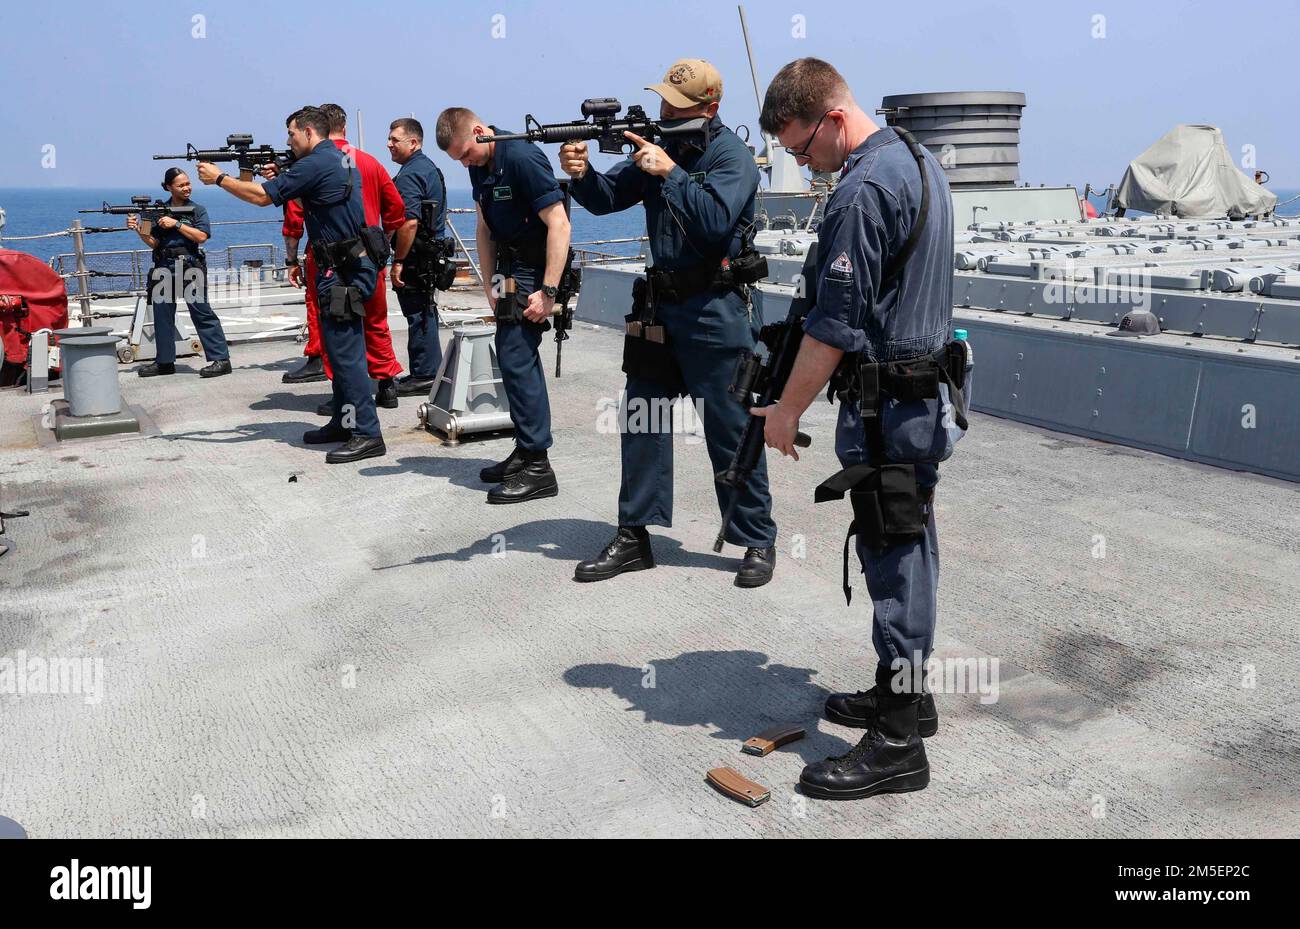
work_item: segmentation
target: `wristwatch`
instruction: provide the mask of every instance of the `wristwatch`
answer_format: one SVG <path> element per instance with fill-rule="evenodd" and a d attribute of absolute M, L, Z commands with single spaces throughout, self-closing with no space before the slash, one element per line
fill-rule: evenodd
<path fill-rule="evenodd" d="M 285 265 L 289 267 L 298 266 L 299 264 L 299 259 L 295 256 L 291 257 L 286 257 L 285 261 Z"/>
<path fill-rule="evenodd" d="M 558 288 L 553 286 L 543 285 L 540 290 L 547 298 L 554 299 L 558 296 Z"/>

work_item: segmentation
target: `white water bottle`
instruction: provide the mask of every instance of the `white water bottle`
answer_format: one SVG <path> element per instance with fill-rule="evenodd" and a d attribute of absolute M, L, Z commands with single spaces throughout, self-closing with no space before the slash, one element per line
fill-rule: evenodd
<path fill-rule="evenodd" d="M 974 367 L 973 354 L 973 349 L 968 340 L 968 331 L 963 328 L 954 329 L 954 339 L 961 341 L 965 348 L 966 356 L 966 369 L 968 373 Z"/>
<path fill-rule="evenodd" d="M 966 355 L 965 373 L 962 390 L 964 411 L 968 416 L 971 408 L 973 367 L 973 348 L 968 339 L 968 331 L 963 328 L 956 328 L 954 332 L 954 339 L 961 342 L 965 349 Z"/>

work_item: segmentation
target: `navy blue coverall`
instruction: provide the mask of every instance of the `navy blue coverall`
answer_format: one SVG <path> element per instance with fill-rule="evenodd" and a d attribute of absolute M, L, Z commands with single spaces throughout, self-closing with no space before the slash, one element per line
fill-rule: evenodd
<path fill-rule="evenodd" d="M 565 199 L 546 155 L 538 145 L 522 140 L 495 142 L 493 161 L 485 167 L 471 166 L 469 172 L 474 197 L 495 242 L 524 253 L 510 268 L 521 308 L 529 295 L 542 287 L 547 228 L 538 215 L 544 209 Z M 543 335 L 550 327 L 550 322 L 536 323 L 524 319 L 514 323 L 497 321 L 495 344 L 519 449 L 542 452 L 553 445 L 550 409 L 544 370 L 538 349 Z M 508 130 L 491 129 L 495 134 L 508 134 Z"/>
<path fill-rule="evenodd" d="M 218 318 L 207 301 L 206 286 L 206 267 L 201 258 L 200 246 L 185 237 L 177 228 L 163 229 L 155 223 L 151 233 L 158 245 L 153 252 L 154 266 L 150 274 L 150 303 L 153 311 L 156 360 L 159 364 L 174 364 L 176 338 L 175 319 L 177 295 L 184 299 L 208 361 L 229 360 L 229 351 L 224 331 Z M 194 208 L 193 215 L 175 217 L 179 223 L 192 226 L 210 236 L 211 228 L 206 208 L 192 201 L 185 202 Z"/>
<path fill-rule="evenodd" d="M 350 429 L 354 435 L 367 438 L 380 436 L 380 427 L 366 361 L 361 308 L 341 320 L 329 313 L 332 290 L 336 285 L 357 287 L 363 302 L 371 297 L 377 284 L 377 269 L 368 256 L 361 256 L 347 272 L 317 266 L 317 288 L 321 333 L 333 372 L 333 412 L 328 428 Z M 335 243 L 354 238 L 366 227 L 360 172 L 345 161 L 345 154 L 330 140 L 322 140 L 310 153 L 294 162 L 287 170 L 264 184 L 264 190 L 277 207 L 294 198 L 302 200 L 309 239 L 314 243 Z"/>
<path fill-rule="evenodd" d="M 400 307 L 408 325 L 408 370 L 411 377 L 421 381 L 434 378 L 442 362 L 442 350 L 439 338 L 437 309 L 432 292 L 416 289 L 413 274 L 404 273 L 404 286 L 395 289 Z M 446 236 L 446 193 L 444 181 L 434 163 L 423 151 L 416 150 L 394 177 L 394 183 L 403 201 L 406 219 L 420 220 L 422 200 L 434 200 L 434 228 L 429 231 L 435 239 Z M 411 268 L 408 261 L 403 270 Z"/>
<path fill-rule="evenodd" d="M 950 336 L 954 257 L 953 220 L 950 191 L 943 168 L 927 150 L 924 157 L 930 190 L 928 218 L 916 248 L 898 276 L 881 289 L 884 266 L 907 239 L 918 214 L 922 182 L 915 159 L 902 139 L 889 127 L 872 133 L 847 159 L 819 229 L 817 298 L 805 324 L 805 333 L 826 344 L 859 355 L 865 363 L 915 358 L 940 348 Z M 933 648 L 939 574 L 938 537 L 932 509 L 924 538 L 880 549 L 869 547 L 858 537 L 856 549 L 873 603 L 873 642 L 880 664 L 888 666 L 897 659 L 909 666 L 928 658 Z M 842 466 L 870 463 L 862 417 L 856 404 L 840 405 L 835 447 Z M 917 484 L 924 490 L 935 487 L 939 478 L 938 461 L 916 464 Z M 883 435 L 886 451 L 904 441 L 901 432 Z"/>
<path fill-rule="evenodd" d="M 664 179 L 644 172 L 628 158 L 604 173 L 590 169 L 572 185 L 574 199 L 591 213 L 601 215 L 644 204 L 653 267 L 664 271 L 718 266 L 723 257 L 735 257 L 741 250 L 742 236 L 753 223 L 759 174 L 752 154 L 741 139 L 715 116 L 710 125 L 711 140 L 702 148 L 681 142 L 664 147 L 677 166 Z M 710 291 L 696 294 L 678 303 L 658 302 L 655 322 L 664 326 L 688 393 L 700 406 L 706 443 L 715 474 L 730 465 L 748 418 L 748 410 L 729 396 L 728 389 L 740 350 L 754 348 L 761 323 L 739 291 Z M 672 526 L 673 509 L 673 436 L 652 414 L 641 418 L 659 429 L 621 430 L 622 475 L 618 521 L 623 526 Z M 724 511 L 733 492 L 740 495 L 725 541 L 747 547 L 772 547 L 778 530 L 772 518 L 765 457 L 761 457 L 749 483 L 737 491 L 715 483 L 720 511 Z M 631 375 L 627 376 L 625 402 L 630 424 L 637 409 L 654 410 L 671 398 L 661 383 Z"/>

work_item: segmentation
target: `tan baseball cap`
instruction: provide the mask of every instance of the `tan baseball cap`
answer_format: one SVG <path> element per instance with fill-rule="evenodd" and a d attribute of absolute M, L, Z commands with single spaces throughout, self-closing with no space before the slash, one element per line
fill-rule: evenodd
<path fill-rule="evenodd" d="M 671 105 L 681 109 L 685 109 L 704 104 L 720 101 L 722 94 L 722 79 L 716 68 L 708 62 L 700 59 L 680 59 L 670 67 L 662 82 L 645 88 L 657 93 Z"/>

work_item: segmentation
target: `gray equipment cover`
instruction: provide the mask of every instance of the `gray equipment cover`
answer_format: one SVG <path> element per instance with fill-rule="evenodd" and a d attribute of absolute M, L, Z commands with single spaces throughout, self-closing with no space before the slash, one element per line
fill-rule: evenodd
<path fill-rule="evenodd" d="M 1123 208 L 1183 217 L 1227 217 L 1233 219 L 1270 212 L 1277 205 L 1278 197 L 1237 169 L 1217 126 L 1183 124 L 1175 127 L 1129 164 L 1116 196 L 1116 205 Z"/>

